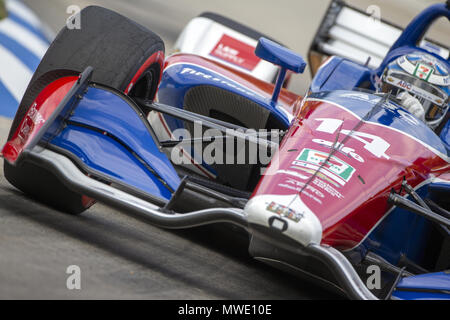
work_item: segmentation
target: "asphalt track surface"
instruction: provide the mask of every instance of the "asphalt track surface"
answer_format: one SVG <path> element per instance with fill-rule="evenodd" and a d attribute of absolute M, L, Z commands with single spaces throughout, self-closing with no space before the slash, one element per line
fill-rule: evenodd
<path fill-rule="evenodd" d="M 249 258 L 246 245 L 246 236 L 238 232 L 230 232 L 227 227 L 210 227 L 179 231 L 169 231 L 151 226 L 142 219 L 119 212 L 99 204 L 80 216 L 70 216 L 41 205 L 26 197 L 7 183 L 3 176 L 3 164 L 0 158 L 0 299 L 333 299 L 338 297 L 314 285 L 266 266 Z M 272 1 L 163 0 L 149 1 L 141 0 L 129 1 L 109 0 L 95 1 L 73 0 L 25 0 L 53 30 L 57 31 L 67 19 L 66 8 L 74 4 L 84 7 L 89 4 L 98 4 L 120 12 L 157 32 L 165 41 L 168 53 L 180 31 L 189 20 L 204 11 L 214 11 L 233 18 L 276 38 L 304 55 L 328 5 L 329 0 L 307 1 L 282 0 Z M 382 8 L 383 17 L 393 19 L 399 24 L 405 25 L 409 19 L 431 2 L 437 1 L 405 0 L 392 1 L 382 0 L 353 0 L 352 3 L 362 8 L 374 3 Z M 67 276 L 66 271 L 69 265 L 78 265 L 81 270 L 81 290 L 68 290 L 66 286 Z M 10 123 L 8 119 L 0 118 L 0 147 L 4 144 Z M 308 75 L 294 79 L 293 90 L 300 93 L 306 88 Z"/>

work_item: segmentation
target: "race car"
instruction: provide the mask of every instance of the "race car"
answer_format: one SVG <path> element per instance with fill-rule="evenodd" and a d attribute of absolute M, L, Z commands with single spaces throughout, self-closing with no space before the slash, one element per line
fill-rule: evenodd
<path fill-rule="evenodd" d="M 425 33 L 436 19 L 450 17 L 450 3 L 434 4 L 422 12 L 391 42 L 381 60 L 364 59 L 364 55 L 375 57 L 371 50 L 380 39 L 362 33 L 361 28 L 349 28 L 348 22 L 367 15 L 338 1 L 333 0 L 308 55 L 314 76 L 306 94 L 301 96 L 287 90 L 285 85 L 293 73 L 303 73 L 307 65 L 302 57 L 261 33 L 220 15 L 206 12 L 190 22 L 178 39 L 174 53 L 166 58 L 164 44 L 159 36 L 127 18 L 105 8 L 90 6 L 80 11 L 82 26 L 80 30 L 62 29 L 48 50 L 32 79 L 19 107 L 3 150 L 5 178 L 13 185 L 31 197 L 67 213 L 80 214 L 98 202 L 146 217 L 149 222 L 164 228 L 187 228 L 216 223 L 228 223 L 249 234 L 249 254 L 257 260 L 314 281 L 353 299 L 450 299 L 450 178 L 449 63 L 448 48 L 443 44 L 425 39 Z M 381 21 L 387 39 L 389 30 L 399 30 Z"/>

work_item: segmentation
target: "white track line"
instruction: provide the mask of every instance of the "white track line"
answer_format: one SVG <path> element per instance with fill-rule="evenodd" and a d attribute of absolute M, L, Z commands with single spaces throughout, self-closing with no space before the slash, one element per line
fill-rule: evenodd
<path fill-rule="evenodd" d="M 0 55 L 1 59 L 0 76 L 0 80 L 7 89 L 18 102 L 20 102 L 24 94 L 28 84 L 32 77 L 32 72 L 13 54 L 7 49 L 0 45 Z"/>
<path fill-rule="evenodd" d="M 4 3 L 6 4 L 7 11 L 13 13 L 25 21 L 32 26 L 39 29 L 41 27 L 41 23 L 40 21 L 34 13 L 26 6 L 21 2 L 20 1 L 12 0 L 8 0 Z"/>
<path fill-rule="evenodd" d="M 48 48 L 48 44 L 39 38 L 34 34 L 23 26 L 15 22 L 10 19 L 6 19 L 0 22 L 0 31 L 16 41 L 26 48 L 34 54 L 40 59 L 44 56 Z"/>

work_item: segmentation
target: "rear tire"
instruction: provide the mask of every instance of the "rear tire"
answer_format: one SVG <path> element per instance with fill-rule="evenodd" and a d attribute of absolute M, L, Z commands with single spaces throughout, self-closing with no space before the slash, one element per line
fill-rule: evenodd
<path fill-rule="evenodd" d="M 92 81 L 114 88 L 127 94 L 132 97 L 144 98 L 152 100 L 155 96 L 162 72 L 162 61 L 164 54 L 164 44 L 159 36 L 142 26 L 125 17 L 107 9 L 95 6 L 91 6 L 81 10 L 81 30 L 71 30 L 66 27 L 61 30 L 43 58 L 30 83 L 20 104 L 9 133 L 9 140 L 13 136 L 30 107 L 40 92 L 51 83 L 60 77 L 77 75 L 82 72 L 89 66 L 94 68 Z M 83 196 L 71 191 L 48 170 L 30 163 L 25 163 L 18 167 L 13 166 L 4 161 L 4 174 L 6 179 L 18 189 L 32 197 L 59 210 L 72 214 L 79 214 L 86 210 L 90 205 Z"/>

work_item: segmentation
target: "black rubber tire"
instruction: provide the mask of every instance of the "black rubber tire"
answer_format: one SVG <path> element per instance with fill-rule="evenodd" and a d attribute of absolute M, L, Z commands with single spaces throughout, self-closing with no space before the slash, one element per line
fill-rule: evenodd
<path fill-rule="evenodd" d="M 160 37 L 146 28 L 115 12 L 98 6 L 91 6 L 81 10 L 81 29 L 75 29 L 71 30 L 66 27 L 61 30 L 43 58 L 32 79 L 19 106 L 9 133 L 9 140 L 13 136 L 32 103 L 40 92 L 49 84 L 55 80 L 64 76 L 77 75 L 89 66 L 94 67 L 93 81 L 109 86 L 124 92 L 127 88 L 138 71 L 153 54 L 160 51 L 164 53 L 164 44 Z M 44 203 L 71 214 L 79 214 L 88 208 L 82 203 L 82 196 L 71 191 L 56 178 L 50 171 L 29 163 L 16 167 L 4 162 L 4 174 L 6 179 L 19 190 Z M 152 99 L 156 92 L 161 72 L 159 65 L 155 63 L 145 70 L 129 95 Z"/>

